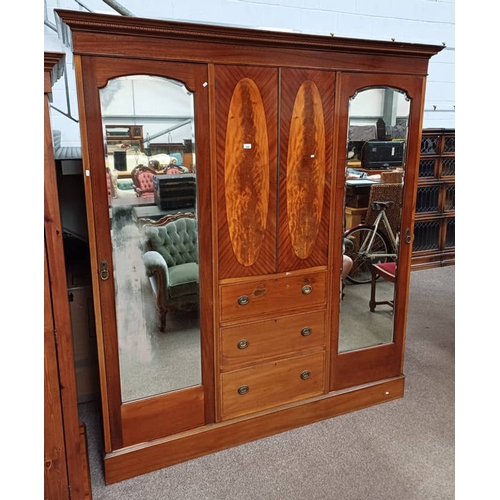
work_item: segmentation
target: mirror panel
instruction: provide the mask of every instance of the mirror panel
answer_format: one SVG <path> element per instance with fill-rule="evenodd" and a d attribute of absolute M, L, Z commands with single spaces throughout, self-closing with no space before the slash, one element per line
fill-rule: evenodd
<path fill-rule="evenodd" d="M 192 93 L 180 81 L 147 75 L 135 75 L 111 79 L 100 93 L 113 260 L 109 279 L 114 279 L 121 391 L 122 403 L 201 384 L 201 368 L 196 190 L 196 164 L 194 128 L 194 102 Z M 101 280 L 107 271 L 105 263 L 100 263 Z"/>
<path fill-rule="evenodd" d="M 346 155 L 346 173 L 343 251 L 339 336 L 339 353 L 346 352 L 393 342 L 394 326 L 394 304 L 400 231 L 406 150 L 407 133 L 409 121 L 410 101 L 405 93 L 390 87 L 364 88 L 350 99 Z"/>

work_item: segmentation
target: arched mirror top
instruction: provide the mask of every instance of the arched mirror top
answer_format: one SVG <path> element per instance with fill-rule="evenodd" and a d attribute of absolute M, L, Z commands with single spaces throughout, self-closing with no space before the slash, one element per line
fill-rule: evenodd
<path fill-rule="evenodd" d="M 368 86 L 361 88 L 356 89 L 356 90 L 350 98 L 351 101 L 356 98 L 358 94 L 368 91 L 379 91 L 384 90 L 382 91 L 389 90 L 399 93 L 403 96 L 405 100 L 409 101 L 410 99 L 406 90 L 392 86 L 378 85 L 380 86 Z"/>
<path fill-rule="evenodd" d="M 112 82 L 121 81 L 148 81 L 155 82 L 169 82 L 180 87 L 185 87 L 187 92 L 192 93 L 194 90 L 194 80 L 190 78 L 186 78 L 187 81 L 177 79 L 179 78 L 168 77 L 162 74 L 147 73 L 139 73 L 136 71 L 126 72 L 120 71 L 120 74 L 115 74 L 111 76 L 104 76 L 101 80 L 99 87 L 100 89 L 108 87 Z"/>
<path fill-rule="evenodd" d="M 349 152 L 361 155 L 361 150 L 370 141 L 400 141 L 404 143 L 407 140 L 411 101 L 406 92 L 396 88 L 385 86 L 359 88 L 349 100 L 349 118 L 348 141 L 352 143 L 350 148 L 348 143 L 348 159 L 353 159 Z M 401 150 L 399 165 L 381 164 L 382 169 L 392 166 L 404 167 L 404 157 Z"/>
<path fill-rule="evenodd" d="M 98 88 L 102 89 L 108 86 L 111 81 L 122 79 L 129 80 L 148 80 L 152 81 L 157 80 L 169 81 L 176 82 L 185 86 L 190 92 L 194 92 L 196 85 L 196 79 L 194 71 L 182 64 L 177 65 L 170 63 L 166 63 L 160 64 L 156 61 L 134 61 L 133 68 L 129 68 L 130 65 L 127 59 L 116 61 L 108 67 L 103 63 L 98 64 L 98 70 L 96 76 L 96 83 Z"/>

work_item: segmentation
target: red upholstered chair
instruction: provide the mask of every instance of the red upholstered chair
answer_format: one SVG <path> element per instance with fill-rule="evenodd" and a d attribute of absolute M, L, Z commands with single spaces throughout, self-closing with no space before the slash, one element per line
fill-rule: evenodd
<path fill-rule="evenodd" d="M 378 278 L 384 279 L 394 284 L 396 280 L 396 262 L 387 262 L 385 263 L 369 264 L 370 269 L 371 273 L 371 293 L 369 305 L 371 312 L 374 312 L 376 306 L 384 304 L 389 306 L 394 307 L 394 300 L 376 301 L 376 285 Z"/>
<path fill-rule="evenodd" d="M 154 196 L 153 179 L 154 174 L 155 175 L 159 173 L 151 168 L 147 166 L 140 164 L 131 171 L 131 175 L 133 182 L 133 186 L 136 193 L 137 197 L 150 196 Z"/>

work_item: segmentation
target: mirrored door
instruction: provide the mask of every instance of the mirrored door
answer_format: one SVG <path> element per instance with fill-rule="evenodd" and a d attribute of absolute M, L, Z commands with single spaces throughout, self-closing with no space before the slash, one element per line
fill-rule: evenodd
<path fill-rule="evenodd" d="M 422 79 L 409 76 L 401 76 L 343 73 L 339 79 L 339 143 L 336 182 L 338 195 L 335 200 L 335 239 L 339 265 L 338 284 L 339 304 L 332 314 L 332 323 L 338 326 L 335 339 L 337 343 L 331 366 L 331 390 L 337 390 L 401 375 L 403 368 L 403 353 L 409 285 L 415 194 L 413 187 L 417 181 L 421 127 L 419 116 L 422 105 L 421 91 Z"/>
<path fill-rule="evenodd" d="M 199 281 L 196 192 L 196 153 L 194 103 L 193 94 L 180 81 L 149 75 L 132 75 L 112 79 L 100 92 L 106 172 L 110 182 L 110 232 L 112 245 L 122 402 L 127 402 L 201 384 L 201 361 L 199 315 Z"/>
<path fill-rule="evenodd" d="M 86 126 L 88 163 L 86 191 L 92 211 L 89 220 L 91 226 L 93 261 L 98 286 L 96 315 L 103 395 L 104 420 L 109 422 L 109 451 L 202 425 L 213 418 L 211 398 L 205 396 L 213 391 L 211 360 L 211 308 L 204 305 L 211 302 L 211 217 L 208 209 L 210 185 L 207 110 L 208 100 L 206 67 L 198 65 L 120 60 L 110 61 L 85 59 L 82 74 L 86 94 L 84 122 Z"/>
<path fill-rule="evenodd" d="M 346 173 L 342 254 L 343 263 L 339 337 L 339 352 L 361 349 L 392 342 L 394 325 L 394 301 L 401 226 L 402 199 L 406 158 L 407 133 L 410 107 L 409 99 L 404 92 L 388 87 L 361 89 L 350 99 L 345 169 Z"/>

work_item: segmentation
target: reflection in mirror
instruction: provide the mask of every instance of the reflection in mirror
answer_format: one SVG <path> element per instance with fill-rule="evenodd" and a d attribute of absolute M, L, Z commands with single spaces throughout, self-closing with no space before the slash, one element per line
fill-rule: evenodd
<path fill-rule="evenodd" d="M 196 169 L 193 94 L 179 81 L 146 75 L 136 75 L 112 79 L 100 93 L 113 260 L 113 270 L 122 401 L 125 402 L 201 384 L 201 362 L 199 316 L 199 287 L 196 197 Z"/>
<path fill-rule="evenodd" d="M 340 307 L 339 352 L 356 350 L 392 342 L 394 325 L 393 317 L 403 190 L 407 134 L 410 106 L 410 101 L 404 93 L 394 88 L 367 88 L 352 96 L 349 107 L 349 124 L 347 148 L 343 256 L 341 279 L 342 298 Z"/>

